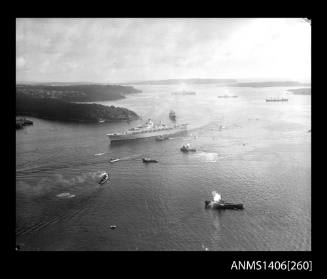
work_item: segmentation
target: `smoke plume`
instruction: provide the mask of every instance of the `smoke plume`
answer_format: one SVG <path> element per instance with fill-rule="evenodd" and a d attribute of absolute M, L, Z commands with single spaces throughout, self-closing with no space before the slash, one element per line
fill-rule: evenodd
<path fill-rule="evenodd" d="M 214 191 L 212 193 L 213 197 L 213 201 L 215 202 L 219 202 L 221 200 L 221 196 L 218 192 Z"/>

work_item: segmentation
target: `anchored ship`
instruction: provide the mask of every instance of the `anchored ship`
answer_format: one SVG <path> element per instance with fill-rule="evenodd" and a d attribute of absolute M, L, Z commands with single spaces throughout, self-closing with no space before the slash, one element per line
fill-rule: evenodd
<path fill-rule="evenodd" d="M 188 131 L 187 130 L 187 124 L 184 124 L 168 126 L 168 125 L 161 123 L 157 125 L 154 124 L 151 119 L 148 119 L 145 124 L 142 125 L 128 130 L 120 133 L 108 134 L 107 135 L 111 142 L 116 141 L 130 140 L 137 139 L 156 137 L 176 134 L 184 132 Z"/>
<path fill-rule="evenodd" d="M 243 204 L 239 203 L 240 204 L 230 203 L 226 202 L 221 199 L 221 195 L 219 194 L 215 191 L 212 192 L 213 196 L 213 200 L 211 201 L 206 200 L 205 203 L 205 208 L 208 209 L 219 209 L 217 210 L 224 209 L 232 209 L 239 210 L 244 209 L 244 208 Z"/>
<path fill-rule="evenodd" d="M 268 98 L 267 97 L 266 102 L 286 102 L 289 100 L 286 98 Z"/>

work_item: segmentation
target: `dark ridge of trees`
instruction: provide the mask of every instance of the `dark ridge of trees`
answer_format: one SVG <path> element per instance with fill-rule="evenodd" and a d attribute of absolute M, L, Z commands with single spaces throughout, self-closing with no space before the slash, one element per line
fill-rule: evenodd
<path fill-rule="evenodd" d="M 62 121 L 85 122 L 97 122 L 100 120 L 112 121 L 121 120 L 131 120 L 139 118 L 137 114 L 127 109 L 111 106 L 110 107 L 97 104 L 77 104 L 51 98 L 39 98 L 23 93 L 16 93 L 16 115 L 32 116 L 40 118 L 57 120 Z"/>
<path fill-rule="evenodd" d="M 67 85 L 47 85 L 41 84 L 35 85 L 17 84 L 16 87 L 16 94 L 20 93 L 24 93 L 35 97 L 42 98 L 50 98 L 57 99 L 69 102 L 83 102 L 104 101 L 115 100 L 125 98 L 126 93 L 127 94 L 137 93 L 142 92 L 130 86 L 112 85 L 89 84 Z"/>

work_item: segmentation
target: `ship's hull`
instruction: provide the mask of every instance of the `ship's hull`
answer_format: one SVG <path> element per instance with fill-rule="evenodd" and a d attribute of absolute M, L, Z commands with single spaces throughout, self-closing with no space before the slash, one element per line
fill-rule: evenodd
<path fill-rule="evenodd" d="M 173 135 L 182 134 L 187 132 L 187 129 L 173 129 L 175 130 L 162 131 L 150 132 L 146 133 L 134 134 L 127 135 L 129 134 L 119 135 L 107 135 L 109 139 L 111 142 L 124 141 L 141 139 L 150 138 L 155 138 L 160 136 L 164 136 Z"/>
<path fill-rule="evenodd" d="M 243 204 L 238 204 L 223 202 L 217 202 L 205 201 L 205 208 L 218 209 L 225 209 L 240 210 L 244 209 L 244 208 Z"/>

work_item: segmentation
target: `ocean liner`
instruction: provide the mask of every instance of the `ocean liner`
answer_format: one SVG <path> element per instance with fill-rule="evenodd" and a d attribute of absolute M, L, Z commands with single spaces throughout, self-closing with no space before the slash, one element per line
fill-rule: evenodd
<path fill-rule="evenodd" d="M 161 123 L 157 125 L 154 124 L 151 119 L 148 119 L 145 124 L 142 125 L 128 130 L 120 133 L 108 134 L 107 135 L 108 137 L 111 142 L 116 141 L 130 140 L 137 139 L 148 138 L 162 136 L 171 135 L 180 133 L 188 131 L 187 130 L 187 124 L 184 124 L 168 126 L 165 124 Z"/>

